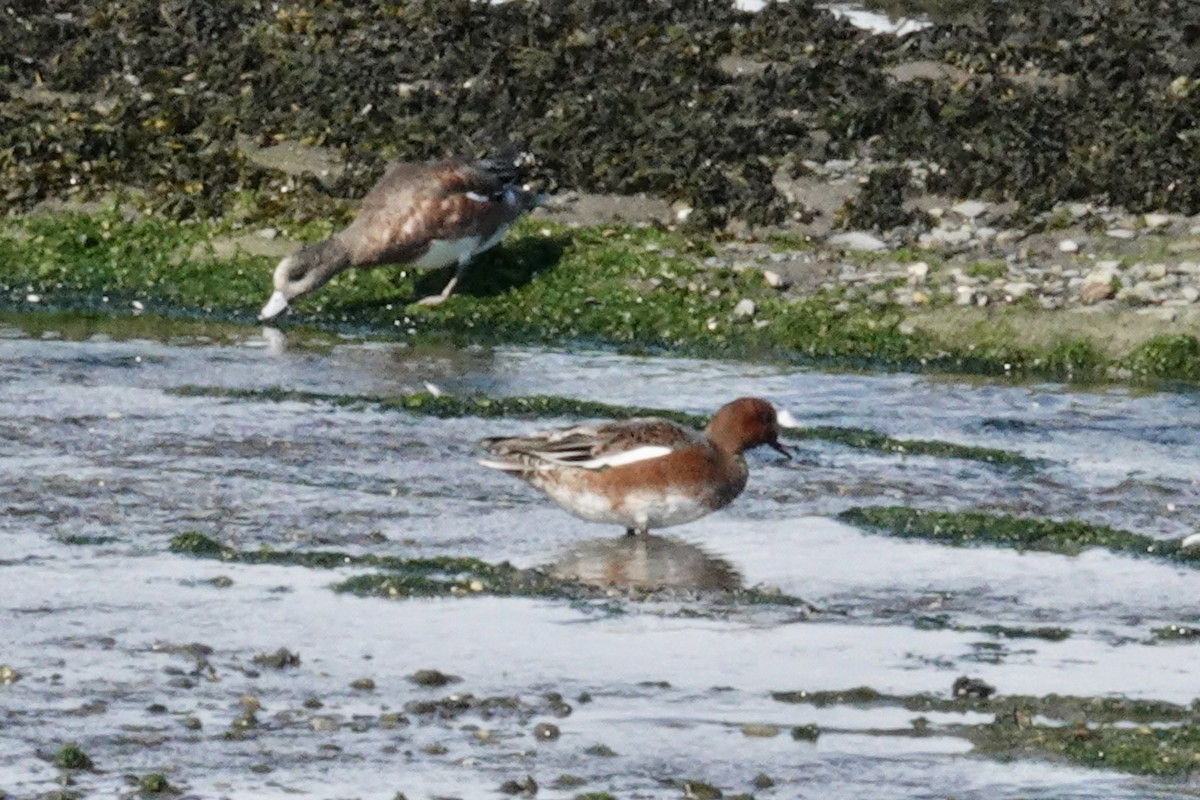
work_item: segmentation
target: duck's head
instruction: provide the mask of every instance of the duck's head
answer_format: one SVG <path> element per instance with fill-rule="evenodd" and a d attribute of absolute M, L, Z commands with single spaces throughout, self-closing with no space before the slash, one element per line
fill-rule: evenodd
<path fill-rule="evenodd" d="M 724 450 L 737 454 L 761 445 L 766 445 L 790 458 L 791 452 L 778 441 L 782 427 L 794 427 L 794 420 L 786 411 L 778 414 L 771 403 L 760 398 L 744 397 L 728 403 L 716 412 L 706 428 L 705 433 L 712 442 Z"/>
<path fill-rule="evenodd" d="M 260 321 L 270 320 L 280 315 L 288 308 L 291 301 L 309 293 L 323 285 L 335 275 L 350 265 L 349 253 L 346 247 L 334 237 L 319 243 L 306 246 L 282 259 L 275 269 L 273 277 L 274 291 L 258 315 Z"/>

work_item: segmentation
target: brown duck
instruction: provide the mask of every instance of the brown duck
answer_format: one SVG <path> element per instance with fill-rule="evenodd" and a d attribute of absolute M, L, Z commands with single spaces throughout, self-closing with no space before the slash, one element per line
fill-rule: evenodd
<path fill-rule="evenodd" d="M 287 309 L 290 302 L 319 288 L 337 274 L 350 267 L 368 268 L 386 264 L 406 265 L 418 269 L 436 269 L 457 264 L 456 272 L 441 293 L 418 301 L 425 305 L 436 305 L 449 298 L 472 258 L 500 242 L 514 221 L 540 203 L 540 197 L 517 185 L 519 167 L 513 158 L 471 160 L 451 159 L 429 164 L 394 163 L 364 199 L 357 217 L 349 226 L 324 241 L 304 247 L 282 259 L 274 271 L 274 292 L 259 313 L 260 320 L 271 320 Z"/>

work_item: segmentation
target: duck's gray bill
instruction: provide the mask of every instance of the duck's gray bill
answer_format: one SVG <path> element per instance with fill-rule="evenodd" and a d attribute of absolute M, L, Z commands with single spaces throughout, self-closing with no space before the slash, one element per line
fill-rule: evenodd
<path fill-rule="evenodd" d="M 792 453 L 786 447 L 777 441 L 769 442 L 769 446 L 786 457 L 791 461 Z"/>

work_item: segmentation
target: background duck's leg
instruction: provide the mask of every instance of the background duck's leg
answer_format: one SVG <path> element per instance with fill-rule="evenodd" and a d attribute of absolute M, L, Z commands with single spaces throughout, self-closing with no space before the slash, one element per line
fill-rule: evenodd
<path fill-rule="evenodd" d="M 459 257 L 457 267 L 455 273 L 446 285 L 440 294 L 429 296 L 417 301 L 417 305 L 426 306 L 434 306 L 439 305 L 450 297 L 464 273 L 471 259 L 471 254 L 465 254 Z"/>

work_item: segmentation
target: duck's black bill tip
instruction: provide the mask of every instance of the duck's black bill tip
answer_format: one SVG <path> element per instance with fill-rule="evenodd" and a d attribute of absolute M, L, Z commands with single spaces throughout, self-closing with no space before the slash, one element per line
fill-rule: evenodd
<path fill-rule="evenodd" d="M 776 440 L 768 443 L 770 447 L 785 456 L 788 460 L 792 460 L 792 452 Z"/>

